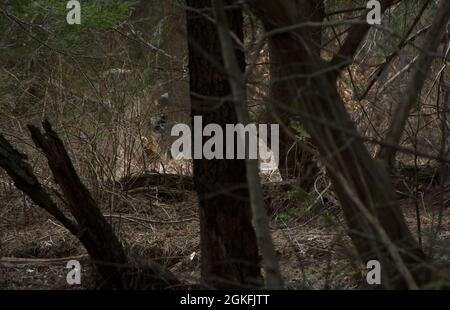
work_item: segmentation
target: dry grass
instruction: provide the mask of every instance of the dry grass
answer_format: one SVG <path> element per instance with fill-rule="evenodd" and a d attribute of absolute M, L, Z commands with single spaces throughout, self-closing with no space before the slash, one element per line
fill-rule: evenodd
<path fill-rule="evenodd" d="M 274 242 L 278 253 L 286 286 L 292 289 L 348 289 L 362 287 L 361 278 L 364 268 L 358 261 L 356 254 L 346 234 L 340 213 L 336 207 L 331 204 L 310 208 L 304 203 L 300 203 L 293 191 L 285 195 L 272 195 L 288 197 L 282 200 L 270 200 L 277 212 L 272 214 L 272 225 Z M 192 191 L 173 197 L 156 197 L 154 189 L 143 189 L 120 199 L 117 198 L 115 203 L 102 203 L 103 213 L 115 215 L 109 218 L 132 260 L 140 261 L 153 260 L 163 265 L 187 283 L 198 283 L 200 274 L 199 227 L 196 197 Z M 84 250 L 76 239 L 39 209 L 30 203 L 20 194 L 13 191 L 8 195 L 0 198 L 4 203 L 0 215 L 0 256 L 33 259 L 50 259 L 71 257 L 85 254 Z M 92 270 L 85 255 L 82 260 L 83 271 L 82 278 L 82 285 L 69 286 L 66 282 L 67 269 L 65 267 L 66 261 L 61 261 L 16 263 L 1 261 L 0 266 L 0 289 L 92 289 L 96 287 Z M 405 198 L 399 205 L 404 205 L 405 214 L 411 227 L 415 228 L 415 216 L 414 209 Z M 450 210 L 446 207 L 444 217 L 443 230 L 440 234 L 441 240 L 450 240 L 449 217 Z M 432 215 L 436 210 L 426 209 L 421 218 L 424 231 L 435 222 Z M 442 247 L 443 243 L 435 247 L 440 259 L 449 261 L 448 248 Z"/>

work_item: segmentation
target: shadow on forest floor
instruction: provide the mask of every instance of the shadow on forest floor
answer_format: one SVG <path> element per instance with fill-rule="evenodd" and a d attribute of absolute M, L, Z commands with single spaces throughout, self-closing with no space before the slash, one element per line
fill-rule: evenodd
<path fill-rule="evenodd" d="M 56 222 L 49 218 L 45 212 L 31 204 L 18 192 L 12 192 L 0 198 L 3 203 L 0 220 L 0 289 L 95 289 L 92 269 L 84 249 L 70 233 Z M 304 210 L 298 199 L 298 193 L 289 193 L 281 200 L 271 200 L 272 214 L 272 232 L 286 286 L 291 289 L 345 289 L 360 288 L 364 267 L 359 263 L 355 252 L 345 232 L 342 218 L 337 206 L 321 206 Z M 171 197 L 158 192 L 155 188 L 141 188 L 130 192 L 125 196 L 118 196 L 111 208 L 111 201 L 102 203 L 103 212 L 113 224 L 115 230 L 131 257 L 144 260 L 150 258 L 162 264 L 188 283 L 198 283 L 200 274 L 199 245 L 199 225 L 195 193 L 188 191 L 178 191 Z M 67 272 L 66 263 L 71 258 L 80 260 L 83 266 L 82 281 L 81 285 L 68 285 L 66 281 Z M 442 245 L 441 258 L 450 262 L 450 226 L 448 222 L 442 224 L 443 230 L 440 234 L 440 240 L 447 240 L 447 245 Z M 399 202 L 413 231 L 416 226 L 415 208 L 406 198 Z M 432 221 L 432 209 L 421 207 L 423 232 L 427 230 Z M 450 219 L 450 209 L 445 207 L 443 219 Z"/>

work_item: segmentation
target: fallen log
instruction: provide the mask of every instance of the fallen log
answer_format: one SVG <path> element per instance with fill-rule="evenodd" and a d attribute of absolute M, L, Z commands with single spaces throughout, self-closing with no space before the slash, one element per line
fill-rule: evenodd
<path fill-rule="evenodd" d="M 9 267 L 15 267 L 18 265 L 44 265 L 63 264 L 71 260 L 83 261 L 89 259 L 89 255 L 84 254 L 82 255 L 72 256 L 68 257 L 56 258 L 50 258 L 46 259 L 42 258 L 28 258 L 8 257 L 4 257 L 0 258 L 0 264 Z"/>
<path fill-rule="evenodd" d="M 129 176 L 121 179 L 116 185 L 121 188 L 125 191 L 129 191 L 138 188 L 161 186 L 183 190 L 193 191 L 193 181 L 192 177 L 183 175 L 173 174 L 169 174 L 149 172 L 146 172 L 141 174 Z"/>
<path fill-rule="evenodd" d="M 144 173 L 123 178 L 116 183 L 116 186 L 121 188 L 125 191 L 130 191 L 139 188 L 161 187 L 170 188 L 186 191 L 193 191 L 194 189 L 193 178 L 190 176 L 166 173 L 144 172 Z M 288 181 L 262 183 L 263 190 L 266 191 L 273 189 L 280 191 L 288 191 L 293 189 L 296 185 L 296 180 L 286 180 Z"/>

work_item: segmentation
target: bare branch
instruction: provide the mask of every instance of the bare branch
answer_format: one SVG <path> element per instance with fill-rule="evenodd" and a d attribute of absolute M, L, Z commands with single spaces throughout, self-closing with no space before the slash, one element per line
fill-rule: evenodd
<path fill-rule="evenodd" d="M 385 139 L 386 143 L 393 145 L 398 145 L 400 140 L 411 109 L 414 107 L 420 94 L 426 79 L 427 73 L 438 47 L 440 43 L 440 39 L 445 32 L 447 23 L 450 18 L 450 1 L 441 1 L 432 25 L 424 41 L 423 46 L 428 52 L 424 52 L 420 55 L 411 81 L 408 86 L 405 98 L 398 106 L 395 112 Z M 392 148 L 382 147 L 377 155 L 378 158 L 382 159 L 390 166 L 392 166 L 396 153 L 396 149 Z"/>
<path fill-rule="evenodd" d="M 364 18 L 363 23 L 352 25 L 348 32 L 348 36 L 340 49 L 331 61 L 331 66 L 343 66 L 347 65 L 349 61 L 351 61 L 362 41 L 371 27 L 365 20 L 367 14 L 363 14 Z M 397 0 L 381 0 L 381 12 L 383 13 L 391 6 L 395 3 L 400 2 Z"/>

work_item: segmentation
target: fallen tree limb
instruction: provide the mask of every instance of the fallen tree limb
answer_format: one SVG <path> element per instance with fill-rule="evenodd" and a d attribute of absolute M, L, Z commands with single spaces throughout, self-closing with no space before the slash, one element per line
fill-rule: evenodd
<path fill-rule="evenodd" d="M 150 195 L 159 200 L 170 200 L 181 201 L 187 198 L 185 197 L 189 195 L 193 192 L 186 190 L 182 190 L 165 186 L 153 186 L 151 187 L 145 187 L 133 188 L 126 191 L 127 196 L 132 196 L 140 194 L 146 195 Z"/>
<path fill-rule="evenodd" d="M 152 188 L 159 187 L 157 188 L 168 192 L 173 191 L 177 193 L 183 193 L 177 191 L 193 191 L 194 189 L 193 178 L 190 176 L 173 174 L 153 173 L 145 173 L 138 175 L 131 176 L 121 179 L 117 184 L 119 187 L 128 192 L 144 188 Z M 286 191 L 292 189 L 296 184 L 295 180 L 287 180 L 280 182 L 270 182 L 262 183 L 263 190 L 269 190 L 274 187 L 280 190 Z"/>
<path fill-rule="evenodd" d="M 107 217 L 116 218 L 127 220 L 134 222 L 142 222 L 146 223 L 163 225 L 172 224 L 178 224 L 193 221 L 198 219 L 193 217 L 177 220 L 169 221 L 155 220 L 127 215 L 113 214 L 106 214 L 103 216 Z"/>
<path fill-rule="evenodd" d="M 81 255 L 73 256 L 58 258 L 50 258 L 46 259 L 42 258 L 26 258 L 8 257 L 4 257 L 0 258 L 0 264 L 9 267 L 14 267 L 18 265 L 49 265 L 56 264 L 65 263 L 71 260 L 76 260 L 81 261 L 90 259 L 88 254 Z"/>
<path fill-rule="evenodd" d="M 192 191 L 193 189 L 193 181 L 192 177 L 188 176 L 181 175 L 175 174 L 153 173 L 143 173 L 143 174 L 126 177 L 120 180 L 117 185 L 123 189 L 124 191 L 128 191 L 137 188 L 146 187 L 163 186 L 167 187 L 187 190 Z"/>

